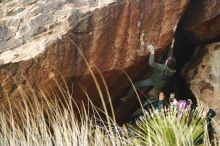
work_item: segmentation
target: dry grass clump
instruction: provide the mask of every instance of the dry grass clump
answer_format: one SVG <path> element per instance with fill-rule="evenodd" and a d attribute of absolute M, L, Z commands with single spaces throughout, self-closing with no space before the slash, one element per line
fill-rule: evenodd
<path fill-rule="evenodd" d="M 180 113 L 177 109 L 172 109 L 170 108 L 164 109 L 159 112 L 157 110 L 153 110 L 149 113 L 146 112 L 136 123 L 137 125 L 131 125 L 127 128 L 119 127 L 113 119 L 109 117 L 104 121 L 99 114 L 98 109 L 91 102 L 92 110 L 86 109 L 85 106 L 80 110 L 73 100 L 70 92 L 60 88 L 60 92 L 59 96 L 62 95 L 62 101 L 57 98 L 50 100 L 42 90 L 40 90 L 41 97 L 33 92 L 26 92 L 24 89 L 20 88 L 22 97 L 22 102 L 18 102 L 15 106 L 0 110 L 0 145 L 9 146 L 27 145 L 34 146 L 73 146 L 71 145 L 78 146 L 123 146 L 131 145 L 167 146 L 181 146 L 185 145 L 189 146 L 200 145 L 211 145 L 210 140 L 208 135 L 207 120 L 202 112 L 202 108 L 199 106 L 192 112 L 187 110 Z M 79 116 L 76 116 L 76 108 L 78 108 Z M 13 104 L 8 101 L 9 105 Z"/>
<path fill-rule="evenodd" d="M 54 97 L 55 101 L 49 100 L 42 90 L 40 99 L 34 92 L 28 93 L 23 89 L 21 89 L 22 101 L 17 103 L 16 107 L 4 109 L 0 111 L 0 145 L 9 146 L 27 145 L 34 146 L 50 146 L 54 145 L 61 146 L 89 146 L 87 145 L 96 146 L 111 145 L 115 146 L 128 145 L 128 140 L 121 134 L 122 132 L 121 128 L 116 125 L 116 123 L 111 120 L 109 124 L 97 117 L 92 117 L 89 112 L 84 106 L 83 110 L 78 114 L 81 116 L 76 116 L 75 111 L 77 105 L 73 105 L 74 102 L 70 93 L 65 91 L 66 90 L 61 90 L 62 102 L 59 101 L 59 98 L 55 98 Z M 92 112 L 97 112 L 96 116 L 98 113 L 97 109 L 94 107 Z M 8 105 L 11 105 L 10 101 Z"/>

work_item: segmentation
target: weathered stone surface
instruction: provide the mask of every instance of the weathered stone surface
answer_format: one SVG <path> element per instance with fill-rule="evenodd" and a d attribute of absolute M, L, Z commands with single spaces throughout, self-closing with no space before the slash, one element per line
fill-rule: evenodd
<path fill-rule="evenodd" d="M 133 0 L 129 1 L 123 0 L 119 1 L 111 0 L 106 1 L 102 0 L 52 0 L 12 0 L 6 3 L 1 3 L 0 14 L 0 58 L 1 62 L 0 73 L 0 89 L 4 90 L 2 97 L 8 95 L 12 97 L 17 96 L 17 85 L 21 84 L 27 86 L 26 78 L 33 87 L 39 84 L 44 86 L 47 89 L 55 87 L 53 77 L 57 77 L 58 83 L 61 79 L 58 77 L 58 73 L 62 75 L 69 84 L 74 83 L 78 81 L 85 86 L 89 93 L 95 95 L 95 88 L 88 69 L 78 50 L 73 46 L 72 41 L 76 43 L 81 49 L 87 60 L 91 68 L 98 67 L 106 80 L 112 96 L 120 95 L 124 89 L 128 86 L 128 81 L 126 82 L 125 76 L 116 69 L 123 69 L 133 74 L 132 79 L 142 73 L 147 63 L 146 58 L 147 54 L 141 54 L 145 57 L 138 56 L 136 52 L 139 50 L 141 42 L 140 39 L 145 33 L 143 40 L 149 43 L 153 43 L 157 48 L 161 48 L 160 52 L 170 44 L 174 33 L 173 28 L 178 22 L 188 3 L 188 0 L 167 0 L 163 1 L 159 0 Z M 82 99 L 77 89 L 73 92 L 77 99 Z M 99 100 L 94 96 L 90 96 L 94 101 Z"/>
<path fill-rule="evenodd" d="M 186 80 L 189 86 L 193 93 L 196 97 L 199 103 L 208 105 L 211 108 L 217 113 L 216 119 L 220 121 L 220 67 L 220 42 L 216 42 L 205 46 L 198 47 L 196 51 L 190 61 L 185 65 L 182 73 Z M 220 129 L 218 129 L 218 133 L 220 137 Z"/>
<path fill-rule="evenodd" d="M 183 22 L 184 22 L 183 26 L 184 28 L 189 34 L 188 36 L 192 38 L 194 41 L 199 42 L 209 42 L 218 39 L 219 41 L 220 37 L 220 1 L 218 0 L 206 0 L 198 1 L 196 0 L 191 2 L 190 7 L 187 11 L 186 15 L 184 17 Z"/>

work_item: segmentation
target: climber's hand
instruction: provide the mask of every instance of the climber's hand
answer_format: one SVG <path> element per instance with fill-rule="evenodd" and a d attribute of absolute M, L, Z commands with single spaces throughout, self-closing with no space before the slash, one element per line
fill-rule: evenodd
<path fill-rule="evenodd" d="M 148 51 L 152 54 L 154 54 L 155 50 L 155 47 L 152 45 L 151 44 L 147 45 L 147 47 Z"/>
<path fill-rule="evenodd" d="M 153 50 L 150 51 L 151 54 L 155 54 L 155 51 Z"/>
<path fill-rule="evenodd" d="M 173 36 L 171 47 L 173 48 L 174 47 L 175 39 Z"/>
<path fill-rule="evenodd" d="M 177 28 L 177 24 L 175 24 L 175 26 L 173 28 L 173 33 L 175 33 Z"/>
<path fill-rule="evenodd" d="M 120 101 L 124 102 L 123 103 L 127 101 L 128 97 L 126 96 L 122 97 L 121 96 Z"/>

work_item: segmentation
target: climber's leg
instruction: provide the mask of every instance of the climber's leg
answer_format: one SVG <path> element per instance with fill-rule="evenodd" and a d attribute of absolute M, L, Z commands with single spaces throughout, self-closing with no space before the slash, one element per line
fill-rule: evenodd
<path fill-rule="evenodd" d="M 134 87 L 137 89 L 141 88 L 142 87 L 154 86 L 153 85 L 153 83 L 151 79 L 146 79 L 148 80 L 145 80 L 134 83 Z M 133 95 L 134 91 L 133 85 L 129 90 L 127 94 L 126 95 L 127 98 L 129 98 Z"/>

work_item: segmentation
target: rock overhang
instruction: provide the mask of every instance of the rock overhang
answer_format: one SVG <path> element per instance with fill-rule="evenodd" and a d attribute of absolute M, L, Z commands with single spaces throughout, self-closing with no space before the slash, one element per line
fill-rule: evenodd
<path fill-rule="evenodd" d="M 89 12 L 102 7 L 110 3 L 116 2 L 114 0 L 110 0 L 97 3 L 97 2 L 93 0 L 85 1 L 76 1 L 66 0 L 58 1 L 28 0 L 30 1 L 25 0 L 19 3 L 17 0 L 14 0 L 2 5 L 0 9 L 1 14 L 0 23 L 0 56 L 1 64 L 5 64 L 28 60 L 33 58 L 43 53 L 48 46 L 54 43 L 74 27 L 80 21 L 80 17 Z"/>

